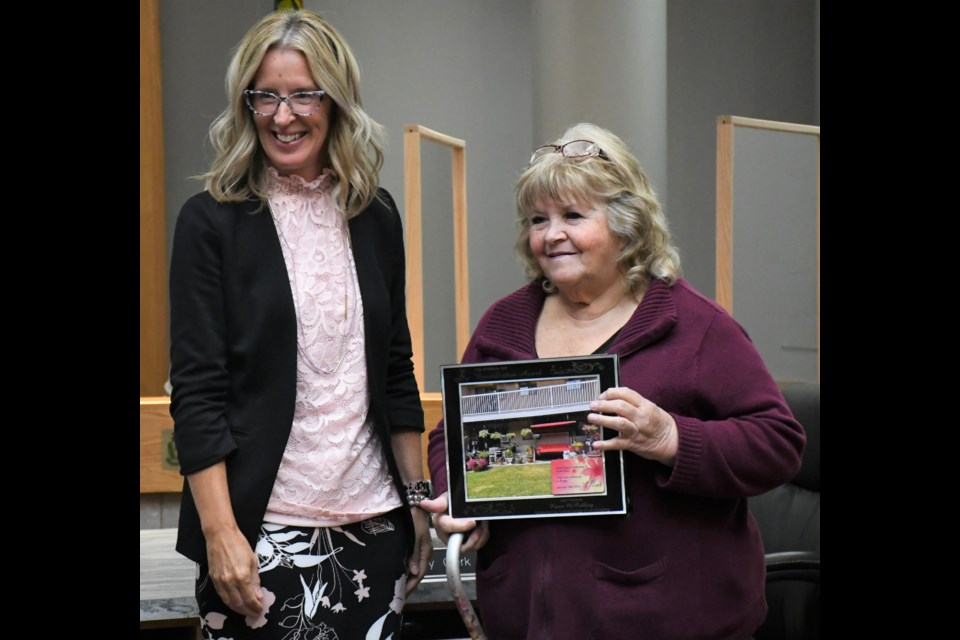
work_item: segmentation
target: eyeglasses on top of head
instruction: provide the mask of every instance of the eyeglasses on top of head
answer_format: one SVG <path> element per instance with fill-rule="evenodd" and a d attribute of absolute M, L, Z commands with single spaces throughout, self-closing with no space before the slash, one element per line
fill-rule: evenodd
<path fill-rule="evenodd" d="M 285 102 L 293 114 L 300 116 L 309 116 L 320 110 L 325 94 L 324 90 L 301 91 L 293 93 L 286 97 L 282 97 L 268 91 L 252 90 L 245 90 L 243 94 L 247 105 L 255 114 L 266 116 L 272 116 L 276 114 L 281 104 Z"/>
<path fill-rule="evenodd" d="M 609 159 L 606 154 L 595 142 L 587 140 L 574 140 L 560 145 L 550 144 L 539 147 L 533 152 L 530 158 L 530 164 L 547 155 L 553 153 L 560 153 L 566 158 L 578 158 L 596 156 L 608 161 Z"/>

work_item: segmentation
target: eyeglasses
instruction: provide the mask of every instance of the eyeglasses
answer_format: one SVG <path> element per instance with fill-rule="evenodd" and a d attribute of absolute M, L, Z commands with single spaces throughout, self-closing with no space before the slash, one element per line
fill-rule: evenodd
<path fill-rule="evenodd" d="M 304 91 L 296 92 L 286 97 L 281 97 L 271 92 L 255 90 L 245 90 L 243 94 L 247 105 L 257 115 L 271 116 L 275 115 L 279 109 L 280 104 L 285 102 L 293 114 L 300 116 L 308 116 L 317 112 L 321 108 L 325 90 Z"/>
<path fill-rule="evenodd" d="M 530 160 L 530 164 L 551 153 L 560 153 L 567 158 L 576 158 L 597 156 L 605 160 L 610 160 L 604 152 L 595 142 L 587 140 L 573 140 L 561 145 L 548 144 L 540 147 L 535 150 L 531 156 Z"/>

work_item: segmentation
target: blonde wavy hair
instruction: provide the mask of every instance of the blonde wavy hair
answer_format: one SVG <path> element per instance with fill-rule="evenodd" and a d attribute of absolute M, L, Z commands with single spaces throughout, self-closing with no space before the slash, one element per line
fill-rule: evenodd
<path fill-rule="evenodd" d="M 254 26 L 239 43 L 228 68 L 226 79 L 227 107 L 212 123 L 209 135 L 216 156 L 210 170 L 202 176 L 207 190 L 219 201 L 241 201 L 256 197 L 264 202 L 267 159 L 260 145 L 252 114 L 244 102 L 243 91 L 250 88 L 266 53 L 274 49 L 296 50 L 304 56 L 314 80 L 333 102 L 326 146 L 331 168 L 339 179 L 331 195 L 348 218 L 357 215 L 376 195 L 383 158 L 382 127 L 364 112 L 359 92 L 359 67 L 351 50 L 340 34 L 327 22 L 313 12 L 300 10 L 271 13 Z"/>
<path fill-rule="evenodd" d="M 548 200 L 605 206 L 609 227 L 616 236 L 625 241 L 617 261 L 627 287 L 636 294 L 652 280 L 661 279 L 673 285 L 680 276 L 680 258 L 677 250 L 673 245 L 665 216 L 642 168 L 621 139 L 607 130 L 589 123 L 580 123 L 570 128 L 552 144 L 561 145 L 572 140 L 590 140 L 603 151 L 603 156 L 568 158 L 559 153 L 550 153 L 540 156 L 523 171 L 516 185 L 517 222 L 518 232 L 515 248 L 531 282 L 541 281 L 546 291 L 556 291 L 555 287 L 546 279 L 529 246 L 530 224 L 528 215 L 536 209 L 538 201 Z"/>

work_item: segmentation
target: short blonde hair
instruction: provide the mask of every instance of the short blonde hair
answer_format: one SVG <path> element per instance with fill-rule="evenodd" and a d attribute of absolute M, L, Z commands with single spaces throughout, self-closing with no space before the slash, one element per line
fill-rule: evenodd
<path fill-rule="evenodd" d="M 529 246 L 530 227 L 528 214 L 536 209 L 538 201 L 545 199 L 561 202 L 601 205 L 605 207 L 609 226 L 615 235 L 626 242 L 618 257 L 618 263 L 627 286 L 635 293 L 655 278 L 673 284 L 680 276 L 680 257 L 672 242 L 665 216 L 642 168 L 621 139 L 607 130 L 589 123 L 580 123 L 567 130 L 554 144 L 560 145 L 573 140 L 590 140 L 604 152 L 602 156 L 567 158 L 560 153 L 550 153 L 540 156 L 523 171 L 516 185 L 516 193 L 518 236 L 515 247 L 530 281 L 542 281 L 546 290 L 553 290 L 552 284 L 547 281 Z"/>
<path fill-rule="evenodd" d="M 251 29 L 237 46 L 226 75 L 226 91 L 229 104 L 210 126 L 210 139 L 216 155 L 211 168 L 203 177 L 206 189 L 219 201 L 240 201 L 255 197 L 265 201 L 267 159 L 260 145 L 252 114 L 244 102 L 243 91 L 250 88 L 266 53 L 275 49 L 287 49 L 300 52 L 305 58 L 314 80 L 333 102 L 326 146 L 332 169 L 339 180 L 331 196 L 349 218 L 357 214 L 376 196 L 383 159 L 382 127 L 364 112 L 359 92 L 359 67 L 347 43 L 331 25 L 313 12 L 302 10 L 270 13 Z"/>

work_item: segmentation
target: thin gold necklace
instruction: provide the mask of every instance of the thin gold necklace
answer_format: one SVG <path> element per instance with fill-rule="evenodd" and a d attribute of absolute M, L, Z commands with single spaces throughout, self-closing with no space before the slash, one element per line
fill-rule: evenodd
<path fill-rule="evenodd" d="M 352 248 L 349 235 L 341 217 L 337 215 L 337 226 L 341 233 L 346 264 L 347 283 L 344 291 L 343 328 L 339 335 L 339 347 L 336 362 L 332 369 L 319 366 L 308 353 L 306 347 L 306 336 L 302 320 L 301 309 L 298 301 L 300 290 L 297 280 L 297 269 L 294 249 L 287 239 L 271 205 L 271 215 L 280 238 L 287 250 L 291 262 L 290 276 L 293 286 L 292 294 L 298 331 L 297 349 L 303 360 L 314 373 L 328 375 L 338 371 L 348 352 L 348 339 L 352 335 L 356 319 L 356 296 L 354 296 L 352 308 L 349 307 L 350 292 L 356 290 L 357 284 L 355 269 L 352 263 Z"/>

